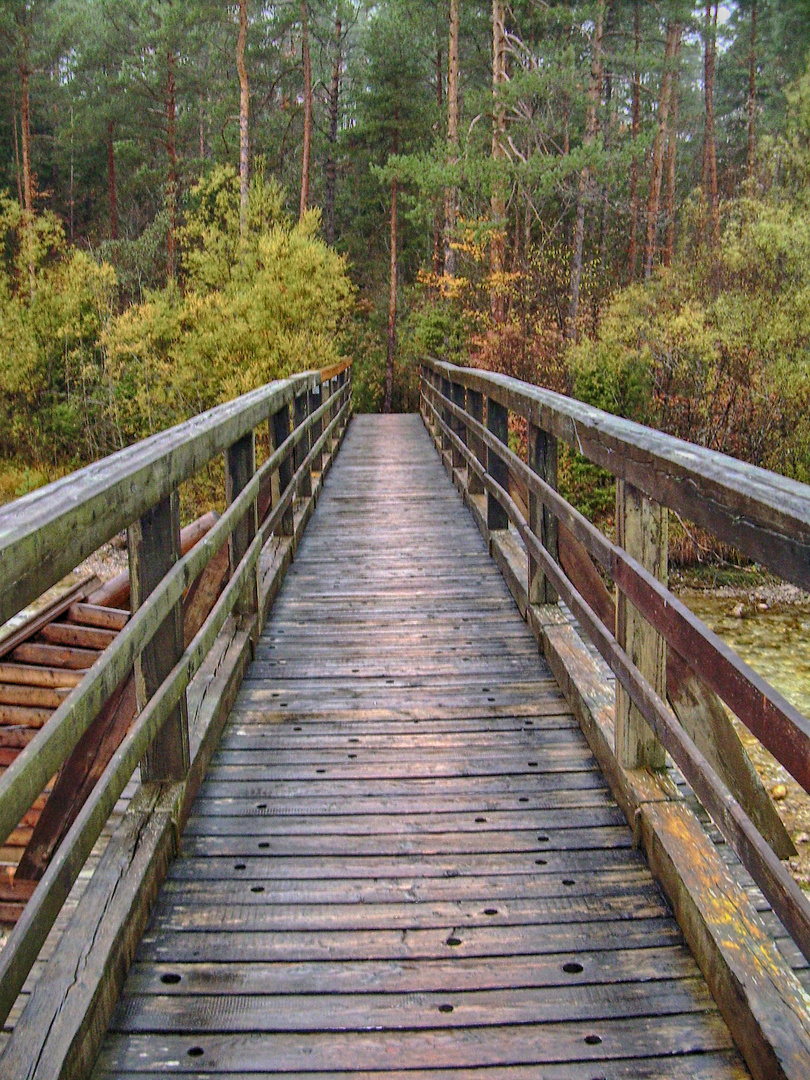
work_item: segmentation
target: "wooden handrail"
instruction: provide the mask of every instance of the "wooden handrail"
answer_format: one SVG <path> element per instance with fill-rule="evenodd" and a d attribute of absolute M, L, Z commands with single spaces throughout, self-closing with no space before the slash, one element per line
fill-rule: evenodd
<path fill-rule="evenodd" d="M 806 590 L 810 590 L 810 490 L 809 486 L 602 411 L 570 398 L 506 376 L 425 359 L 424 368 L 459 385 L 482 394 L 575 448 L 591 461 L 638 488 L 661 505 L 669 507 L 780 576 Z"/>
<path fill-rule="evenodd" d="M 739 716 L 806 789 L 810 791 L 810 721 L 773 689 L 673 595 L 633 554 L 607 538 L 559 495 L 555 487 L 509 448 L 505 410 L 518 414 L 552 438 L 563 433 L 577 449 L 624 480 L 630 475 L 656 495 L 652 482 L 666 461 L 677 462 L 678 480 L 666 485 L 664 503 L 705 525 L 732 521 L 735 506 L 744 541 L 772 529 L 782 553 L 767 565 L 784 566 L 785 552 L 799 553 L 804 543 L 804 522 L 810 521 L 810 488 L 586 407 L 555 394 L 500 376 L 428 360 L 423 362 L 421 388 L 424 411 L 441 447 L 449 451 L 448 467 L 467 471 L 462 481 L 470 492 L 472 476 L 489 501 L 487 517 L 491 537 L 512 523 L 523 542 L 529 561 L 534 560 L 554 590 L 567 604 L 663 748 L 667 750 L 803 951 L 810 959 L 810 904 L 710 760 L 700 751 L 624 642 L 619 640 L 619 628 L 608 629 L 530 523 L 531 515 L 509 495 L 512 475 L 560 523 L 613 580 L 653 629 Z M 708 498 L 709 487 L 716 502 L 708 514 L 693 513 L 695 499 Z M 617 702 L 615 756 L 623 767 L 619 746 L 620 716 Z M 677 497 L 680 490 L 689 492 L 690 510 L 686 512 Z M 482 422 L 478 396 L 488 400 L 487 423 Z M 609 432 L 611 455 L 603 454 Z M 632 470 L 622 455 L 633 459 Z"/>
<path fill-rule="evenodd" d="M 231 542 L 232 564 L 229 583 L 193 639 L 176 653 L 165 675 L 141 697 L 141 711 L 74 822 L 34 892 L 0 957 L 0 1018 L 5 1019 L 67 895 L 135 767 L 160 737 L 166 739 L 167 722 L 184 702 L 186 689 L 231 614 L 248 618 L 255 629 L 258 622 L 257 568 L 262 549 L 284 519 L 313 470 L 320 471 L 322 454 L 345 427 L 350 411 L 351 382 L 348 364 L 333 372 L 303 374 L 265 387 L 148 440 L 20 500 L 0 513 L 0 543 L 6 611 L 17 605 L 36 581 L 49 580 L 68 557 L 51 549 L 62 542 L 72 555 L 113 535 L 170 498 L 177 485 L 223 450 L 228 454 L 228 468 L 239 470 L 229 482 L 229 507 L 191 551 L 176 560 L 150 590 L 123 629 L 0 779 L 0 832 L 5 839 L 54 774 L 61 768 L 106 702 L 173 615 L 184 593 L 227 542 Z M 259 470 L 253 465 L 252 438 L 256 425 L 269 421 L 283 436 Z M 257 521 L 256 508 L 260 491 L 275 473 L 284 478 L 265 521 Z M 38 575 L 31 561 L 36 550 L 48 568 Z M 83 522 L 87 521 L 92 541 L 75 534 Z M 297 424 L 290 430 L 290 404 L 297 401 Z M 103 511 L 107 498 L 120 503 Z M 295 471 L 286 466 L 295 455 Z M 238 547 L 236 535 L 248 536 Z M 143 479 L 146 491 L 134 490 Z"/>

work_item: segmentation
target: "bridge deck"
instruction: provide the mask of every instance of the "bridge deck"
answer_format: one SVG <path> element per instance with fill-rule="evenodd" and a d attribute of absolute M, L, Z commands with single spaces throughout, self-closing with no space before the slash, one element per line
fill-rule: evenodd
<path fill-rule="evenodd" d="M 360 417 L 353 424 L 271 617 L 184 836 L 183 851 L 165 883 L 101 1053 L 95 1077 L 153 1074 L 405 1077 L 474 1077 L 555 1080 L 739 1077 L 748 1076 L 690 955 L 570 712 L 458 495 L 451 487 L 418 417 Z"/>

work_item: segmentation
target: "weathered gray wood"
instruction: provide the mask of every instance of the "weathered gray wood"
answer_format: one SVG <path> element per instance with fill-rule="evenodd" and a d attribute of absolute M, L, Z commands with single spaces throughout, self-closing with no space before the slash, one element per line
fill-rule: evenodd
<path fill-rule="evenodd" d="M 131 598 L 133 610 L 140 608 L 180 557 L 179 497 L 176 491 L 161 501 L 128 529 L 128 545 L 132 589 Z M 135 661 L 135 678 L 139 709 L 143 710 L 183 653 L 182 603 L 178 600 Z M 145 754 L 142 764 L 143 781 L 181 780 L 185 777 L 189 764 L 188 717 L 184 694 Z"/>
<path fill-rule="evenodd" d="M 164 696 L 151 700 L 106 771 L 105 777 L 82 811 L 21 920 L 0 960 L 0 1005 L 7 1011 L 60 903 L 60 897 L 71 884 L 124 781 L 187 683 L 206 658 L 229 613 L 234 609 L 259 556 L 259 537 L 255 538 L 245 560 L 217 604 L 204 630 L 185 653 L 184 662 L 175 669 Z M 118 901 L 110 904 L 109 889 L 120 885 L 115 872 L 105 888 L 102 881 L 100 901 L 106 907 L 103 917 L 113 939 L 100 934 L 88 943 L 76 929 L 72 946 L 99 955 L 95 961 L 68 959 L 67 966 L 54 973 L 53 985 L 44 986 L 38 1007 L 53 1016 L 44 1026 L 37 1017 L 10 1042 L 7 1052 L 57 1069 L 57 1075 L 86 1075 L 125 970 L 138 922 L 132 928 L 118 888 Z M 221 722 L 240 678 L 251 631 L 248 626 L 242 634 L 235 665 L 216 656 L 199 695 L 208 726 L 197 717 L 192 744 L 192 768 L 187 781 L 174 789 L 191 794 L 197 788 L 219 732 L 211 727 L 212 717 Z M 147 912 L 154 874 L 150 867 L 158 865 L 158 877 L 163 875 L 162 862 L 152 859 L 146 869 L 124 853 L 133 887 L 138 891 L 141 917 Z M 182 797 L 158 831 L 158 837 L 172 840 L 188 809 Z M 258 478 L 253 478 L 250 491 L 238 495 L 234 510 L 248 510 L 250 495 L 258 492 Z M 275 578 L 285 572 L 290 560 L 282 560 L 263 587 L 275 592 Z M 30 1048 L 40 1045 L 42 1039 L 51 1038 L 51 1055 Z M 212 540 L 213 551 L 219 546 L 226 521 Z M 78 985 L 73 974 L 78 966 L 86 972 Z M 54 1026 L 55 1014 L 62 1011 L 62 1021 Z M 67 1010 L 63 1005 L 65 998 L 71 998 Z"/>
<path fill-rule="evenodd" d="M 527 431 L 528 466 L 553 488 L 557 487 L 557 439 L 529 422 Z M 553 558 L 559 558 L 556 518 L 534 491 L 529 491 L 528 522 L 530 528 Z M 528 562 L 528 597 L 530 603 L 541 604 L 556 602 L 557 597 L 538 564 L 529 553 Z"/>
<path fill-rule="evenodd" d="M 302 392 L 294 400 L 294 411 L 293 422 L 296 429 L 304 426 L 309 415 L 310 400 L 308 392 Z M 295 447 L 293 454 L 293 470 L 297 473 L 309 452 L 311 444 L 308 430 Z M 305 468 L 302 472 L 298 487 L 298 495 L 302 498 L 307 498 L 312 494 L 311 472 Z"/>
<path fill-rule="evenodd" d="M 675 596 L 637 562 L 609 540 L 535 474 L 514 454 L 495 440 L 485 428 L 475 425 L 475 429 L 486 445 L 501 453 L 511 469 L 549 506 L 557 517 L 585 547 L 589 554 L 608 572 L 646 618 L 654 624 L 675 650 L 691 664 L 692 670 L 702 678 L 806 789 L 810 791 L 810 721 L 743 661 Z"/>
<path fill-rule="evenodd" d="M 100 1060 L 99 1075 L 130 1069 L 157 1070 L 175 1059 L 183 1070 L 339 1068 L 351 1075 L 365 1068 L 427 1070 L 443 1066 L 485 1080 L 523 1060 L 544 1071 L 550 1061 L 565 1060 L 569 1078 L 588 1059 L 588 1080 L 609 1070 L 608 1060 L 648 1058 L 653 1029 L 643 1022 L 655 1010 L 655 1044 L 661 1063 L 688 1047 L 713 1055 L 712 1078 L 735 1076 L 735 1058 L 718 1059 L 712 1047 L 731 1045 L 695 975 L 674 962 L 679 933 L 650 883 L 627 829 L 618 829 L 596 773 L 582 755 L 582 739 L 552 704 L 549 676 L 514 608 L 507 634 L 509 597 L 416 420 L 396 416 L 356 420 L 278 601 L 184 839 L 182 856 L 172 867 Z"/>
<path fill-rule="evenodd" d="M 464 387 L 457 383 L 453 383 L 451 393 L 452 398 L 457 407 L 463 410 L 465 407 L 465 392 Z M 466 428 L 462 420 L 456 418 L 452 418 L 451 423 L 456 433 L 461 441 L 466 444 L 467 443 Z M 453 467 L 458 469 L 464 466 L 464 459 L 460 451 L 453 449 Z"/>
<path fill-rule="evenodd" d="M 320 383 L 309 391 L 308 398 L 308 414 L 313 415 L 327 399 L 322 395 Z M 323 416 L 314 422 L 310 431 L 310 445 L 314 446 L 317 441 L 323 433 Z M 319 474 L 322 470 L 322 454 L 319 452 L 313 455 L 311 470 Z"/>
<path fill-rule="evenodd" d="M 484 416 L 484 398 L 480 392 L 468 389 L 466 393 L 466 411 L 479 423 L 483 424 Z M 468 444 L 482 465 L 486 466 L 486 448 L 476 433 L 468 432 Z M 468 490 L 471 495 L 482 495 L 484 490 L 480 479 L 474 471 L 468 470 Z"/>
<path fill-rule="evenodd" d="M 487 398 L 487 428 L 495 439 L 508 446 L 508 410 L 499 402 L 493 398 Z M 506 489 L 508 483 L 508 468 L 503 459 L 492 446 L 487 446 L 487 472 L 494 482 Z M 509 519 L 503 507 L 490 492 L 487 496 L 487 524 L 490 531 L 500 530 L 508 528 Z"/>
<path fill-rule="evenodd" d="M 619 479 L 617 483 L 616 506 L 617 544 L 662 583 L 666 584 L 668 573 L 668 512 L 627 483 Z M 662 701 L 666 697 L 666 642 L 632 605 L 619 589 L 616 610 L 616 641 Z M 618 762 L 625 768 L 663 769 L 667 763 L 664 749 L 632 701 L 625 687 L 617 680 L 616 690 L 615 749 Z"/>
<path fill-rule="evenodd" d="M 255 474 L 255 435 L 252 431 L 228 449 L 226 456 L 226 499 L 229 507 Z M 230 558 L 230 571 L 232 575 L 247 552 L 256 534 L 258 526 L 257 505 L 255 500 L 231 534 L 229 546 Z M 244 595 L 237 606 L 237 611 L 241 614 L 255 614 L 258 609 L 258 578 L 255 572 L 248 577 Z"/>
<path fill-rule="evenodd" d="M 808 486 L 618 417 L 559 394 L 499 374 L 455 367 L 436 360 L 423 360 L 424 366 L 498 401 L 502 405 L 564 441 L 620 479 L 624 479 L 661 504 L 675 510 L 776 573 L 803 588 L 810 589 L 810 494 Z"/>
<path fill-rule="evenodd" d="M 290 435 L 291 419 L 289 404 L 285 404 L 274 412 L 270 421 L 271 449 L 278 450 Z M 277 471 L 278 481 L 278 495 L 274 487 L 272 506 L 276 506 L 289 485 L 292 474 L 292 463 L 288 455 L 280 463 Z M 282 536 L 291 536 L 293 532 L 293 512 L 291 504 L 284 514 L 277 528 L 278 534 Z"/>
<path fill-rule="evenodd" d="M 32 601 L 101 546 L 228 447 L 267 418 L 277 407 L 291 400 L 296 392 L 311 387 L 320 376 L 311 372 L 263 387 L 115 454 L 0 508 L 0 546 L 4 567 L 4 588 L 0 596 L 0 625 Z"/>

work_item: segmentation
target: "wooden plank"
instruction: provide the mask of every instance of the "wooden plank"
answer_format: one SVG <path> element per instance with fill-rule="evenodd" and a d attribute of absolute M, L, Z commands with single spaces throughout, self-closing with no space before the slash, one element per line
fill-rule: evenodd
<path fill-rule="evenodd" d="M 310 387 L 320 377 L 316 374 L 303 374 L 265 386 L 117 453 L 0 508 L 0 535 L 8 587 L 0 598 L 0 623 L 5 622 L 124 528 L 145 513 L 211 460 L 256 426 L 298 391 Z"/>
<path fill-rule="evenodd" d="M 51 622 L 40 629 L 39 637 L 44 641 L 54 644 L 102 651 L 115 639 L 117 631 L 68 623 Z"/>
<path fill-rule="evenodd" d="M 99 651 L 72 647 L 52 645 L 44 643 L 26 642 L 15 648 L 10 655 L 11 659 L 21 664 L 41 665 L 52 668 L 57 667 L 81 671 L 88 669 L 92 666 L 101 654 Z"/>
<path fill-rule="evenodd" d="M 392 1061 L 407 1060 L 410 1068 L 465 1069 L 492 1065 L 531 1063 L 533 1064 L 598 1061 L 647 1055 L 652 1042 L 661 1056 L 731 1048 L 726 1026 L 710 1015 L 679 1015 L 674 1022 L 653 1018 L 491 1026 L 482 1030 L 474 1027 L 449 1036 L 441 1029 L 434 1038 L 423 1031 L 337 1034 L 334 1033 L 311 1033 L 303 1038 L 279 1033 L 278 1035 L 196 1035 L 192 1041 L 203 1052 L 192 1056 L 188 1070 L 200 1064 L 193 1061 L 193 1056 L 204 1057 L 206 1070 L 221 1070 L 236 1059 L 245 1073 L 274 1068 L 283 1072 L 303 1068 L 318 1071 L 339 1066 L 359 1070 L 384 1069 Z M 141 1068 L 165 1069 L 169 1061 L 188 1061 L 189 1037 L 165 1035 L 159 1039 L 136 1035 L 118 1038 L 101 1052 L 100 1068 L 123 1070 Z"/>
<path fill-rule="evenodd" d="M 7 656 L 20 644 L 30 639 L 44 626 L 67 611 L 75 600 L 87 596 L 97 583 L 96 575 L 88 575 L 60 596 L 53 600 L 30 617 L 20 626 L 16 628 L 0 640 L 0 658 Z"/>
<path fill-rule="evenodd" d="M 69 607 L 67 614 L 68 620 L 82 625 L 98 627 L 119 631 L 125 626 L 130 616 L 130 611 L 112 607 L 89 603 L 76 602 Z"/>
<path fill-rule="evenodd" d="M 179 497 L 175 490 L 128 528 L 128 542 L 133 611 L 141 608 L 180 556 Z M 179 659 L 183 651 L 182 605 L 178 603 L 173 607 L 135 661 L 135 683 L 138 707 L 142 711 Z M 176 781 L 184 778 L 189 766 L 189 742 L 187 706 L 185 692 L 148 751 L 141 766 L 143 781 Z"/>
<path fill-rule="evenodd" d="M 0 704 L 39 706 L 43 706 L 53 709 L 57 708 L 68 694 L 67 688 L 57 689 L 13 683 L 9 684 L 0 684 Z"/>
<path fill-rule="evenodd" d="M 666 583 L 668 572 L 668 516 L 666 510 L 624 481 L 618 480 L 616 488 L 616 515 L 617 543 L 642 566 L 661 582 Z M 620 588 L 616 605 L 616 641 L 661 700 L 666 697 L 666 642 L 632 605 Z M 615 735 L 617 760 L 623 768 L 647 768 L 660 770 L 665 767 L 666 755 L 664 748 L 632 700 L 625 686 L 616 679 Z"/>
<path fill-rule="evenodd" d="M 558 394 L 501 375 L 429 361 L 430 367 L 481 393 L 566 442 L 587 457 L 664 505 L 672 508 L 780 576 L 807 590 L 810 586 L 810 501 L 805 485 L 607 413 Z"/>
<path fill-rule="evenodd" d="M 31 666 L 17 663 L 3 662 L 0 666 L 0 681 L 8 684 L 38 686 L 52 688 L 73 688 L 83 679 L 81 670 L 67 670 L 59 667 Z"/>

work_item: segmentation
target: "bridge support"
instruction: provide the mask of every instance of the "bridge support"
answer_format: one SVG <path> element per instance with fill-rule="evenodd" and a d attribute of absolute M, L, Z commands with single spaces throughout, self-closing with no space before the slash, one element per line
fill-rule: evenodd
<path fill-rule="evenodd" d="M 666 584 L 668 571 L 668 511 L 623 480 L 617 480 L 616 523 L 618 544 L 659 580 Z M 666 700 L 666 641 L 647 622 L 619 589 L 616 610 L 616 635 L 618 643 L 662 700 Z M 615 752 L 620 765 L 625 768 L 665 769 L 666 751 L 617 679 L 616 693 Z"/>
<path fill-rule="evenodd" d="M 128 528 L 128 536 L 132 611 L 140 608 L 180 557 L 179 497 L 176 488 Z M 182 602 L 178 602 L 135 662 L 135 676 L 138 707 L 141 712 L 181 656 L 184 648 Z M 181 699 L 150 746 L 141 764 L 142 782 L 184 780 L 189 768 L 189 741 L 186 697 L 184 692 Z"/>

